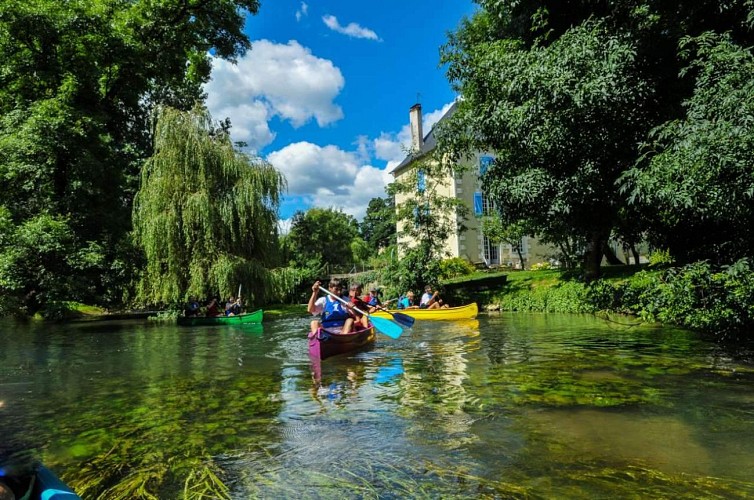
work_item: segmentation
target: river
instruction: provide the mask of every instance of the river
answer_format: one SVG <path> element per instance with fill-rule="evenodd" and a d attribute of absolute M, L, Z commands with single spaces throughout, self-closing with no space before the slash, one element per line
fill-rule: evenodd
<path fill-rule="evenodd" d="M 679 329 L 636 325 L 630 318 L 606 320 L 588 316 L 502 313 L 459 322 L 419 322 L 396 340 L 380 336 L 373 348 L 321 362 L 321 379 L 315 380 L 304 337 L 309 317 L 266 322 L 260 327 L 180 327 L 145 321 L 51 324 L 0 322 L 0 427 L 5 447 L 29 451 L 60 475 L 84 498 L 133 498 L 142 490 L 164 499 L 203 494 L 239 498 L 754 498 L 754 350 L 750 347 L 728 348 Z"/>

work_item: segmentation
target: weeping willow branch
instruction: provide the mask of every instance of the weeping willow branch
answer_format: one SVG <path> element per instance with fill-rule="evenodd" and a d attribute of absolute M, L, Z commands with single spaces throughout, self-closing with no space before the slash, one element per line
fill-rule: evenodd
<path fill-rule="evenodd" d="M 144 251 L 147 262 L 137 293 L 140 301 L 150 304 L 170 304 L 184 300 L 190 295 L 202 297 L 232 294 L 241 283 L 247 303 L 263 304 L 265 292 L 270 288 L 269 268 L 274 267 L 277 244 L 277 213 L 281 193 L 286 187 L 285 177 L 270 164 L 258 158 L 253 158 L 235 149 L 226 130 L 215 128 L 208 110 L 198 107 L 187 113 L 166 106 L 158 111 L 155 134 L 154 155 L 143 165 L 140 189 L 135 198 L 133 215 L 136 240 Z"/>

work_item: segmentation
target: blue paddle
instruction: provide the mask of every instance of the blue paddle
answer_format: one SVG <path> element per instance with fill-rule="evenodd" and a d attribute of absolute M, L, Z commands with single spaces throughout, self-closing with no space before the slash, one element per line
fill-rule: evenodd
<path fill-rule="evenodd" d="M 415 318 L 405 314 L 397 312 L 393 312 L 382 307 L 378 306 L 379 310 L 391 315 L 396 322 L 408 328 L 412 327 L 415 321 Z"/>
<path fill-rule="evenodd" d="M 372 324 L 379 332 L 394 339 L 398 339 L 403 332 L 403 330 L 400 325 L 397 324 L 390 320 L 372 316 L 365 312 L 360 310 L 337 295 L 324 288 L 319 287 L 319 290 L 324 292 L 346 305 L 351 307 L 358 312 L 369 317 Z"/>

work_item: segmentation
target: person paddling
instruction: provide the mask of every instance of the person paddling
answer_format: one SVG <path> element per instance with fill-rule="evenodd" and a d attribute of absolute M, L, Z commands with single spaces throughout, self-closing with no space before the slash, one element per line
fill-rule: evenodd
<path fill-rule="evenodd" d="M 378 295 L 379 293 L 377 288 L 372 287 L 369 292 L 369 294 L 364 296 L 362 300 L 368 307 L 368 312 L 371 313 L 375 312 L 375 311 L 384 309 L 382 305 Z"/>
<path fill-rule="evenodd" d="M 342 303 L 328 295 L 319 297 L 319 289 L 321 285 L 321 281 L 316 281 L 312 287 L 312 293 L 308 303 L 308 312 L 314 315 L 319 315 L 319 318 L 311 321 L 310 326 L 310 335 L 315 334 L 320 328 L 336 334 L 350 332 L 353 324 L 354 320 L 347 307 Z M 328 283 L 328 288 L 331 293 L 341 296 L 343 287 L 339 279 L 333 279 Z"/>

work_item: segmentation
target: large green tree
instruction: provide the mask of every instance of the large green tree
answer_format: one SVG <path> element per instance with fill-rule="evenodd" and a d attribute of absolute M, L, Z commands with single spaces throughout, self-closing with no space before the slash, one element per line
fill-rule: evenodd
<path fill-rule="evenodd" d="M 176 303 L 191 295 L 202 296 L 229 295 L 242 283 L 248 302 L 259 304 L 264 302 L 266 292 L 272 288 L 272 280 L 268 270 L 276 262 L 277 238 L 277 212 L 280 194 L 285 187 L 285 179 L 273 166 L 257 158 L 253 158 L 235 149 L 226 129 L 214 127 L 211 117 L 204 108 L 196 108 L 189 113 L 169 108 L 161 108 L 157 118 L 154 153 L 143 168 L 141 186 L 134 202 L 134 228 L 138 243 L 146 254 L 147 266 L 139 287 L 139 299 L 150 304 Z"/>
<path fill-rule="evenodd" d="M 636 221 L 624 219 L 644 213 L 631 208 L 616 183 L 640 155 L 639 145 L 656 125 L 685 116 L 683 101 L 693 93 L 693 80 L 681 72 L 684 63 L 678 49 L 681 39 L 711 30 L 726 32 L 741 43 L 752 40 L 746 24 L 747 1 L 737 0 L 722 3 L 705 0 L 691 2 L 631 1 L 479 0 L 482 9 L 450 36 L 441 60 L 449 64 L 448 77 L 465 98 L 439 143 L 452 158 L 476 150 L 495 152 L 498 160 L 483 182 L 512 221 L 524 219 L 543 238 L 555 243 L 563 237 L 584 239 L 587 245 L 585 262 L 588 275 L 596 276 L 604 249 L 604 240 L 610 233 L 632 244 L 638 234 Z"/>
<path fill-rule="evenodd" d="M 13 286 L 6 288 L 0 275 L 1 296 L 33 313 L 51 301 L 66 299 L 94 301 L 119 299 L 120 277 L 132 275 L 122 269 L 132 265 L 129 239 L 131 204 L 138 185 L 138 170 L 151 151 L 149 117 L 155 105 L 166 103 L 188 110 L 202 96 L 201 86 L 210 76 L 209 52 L 233 60 L 250 46 L 243 29 L 245 12 L 257 12 L 258 0 L 219 0 L 211 2 L 195 0 L 78 0 L 62 2 L 51 0 L 0 0 L 0 195 L 0 203 L 8 210 L 12 228 L 34 227 L 41 239 L 65 238 L 59 242 L 72 255 L 97 253 L 96 266 L 90 257 L 75 263 L 76 273 L 62 259 L 46 267 L 44 282 L 10 276 Z M 0 261 L 19 263 L 17 257 L 0 247 Z M 18 276 L 33 276 L 34 269 L 19 270 Z"/>
<path fill-rule="evenodd" d="M 602 23 L 588 23 L 567 32 L 551 45 L 527 48 L 520 42 L 505 39 L 475 49 L 475 65 L 490 69 L 484 74 L 466 75 L 462 87 L 465 99 L 450 122 L 458 131 L 473 128 L 473 141 L 477 150 L 493 150 L 498 158 L 483 178 L 485 189 L 503 215 L 523 216 L 534 233 L 553 237 L 564 225 L 588 242 L 585 261 L 587 273 L 597 276 L 604 248 L 616 221 L 620 203 L 616 180 L 635 160 L 639 143 L 647 126 L 646 102 L 652 97 L 652 88 L 639 77 L 635 50 L 630 37 L 611 35 Z M 449 148 L 457 157 L 461 154 L 449 140 Z M 491 100 L 497 104 L 493 109 L 485 105 Z"/>
<path fill-rule="evenodd" d="M 390 197 L 382 198 L 378 197 L 370 200 L 365 216 L 360 225 L 360 230 L 362 238 L 370 245 L 375 252 L 396 244 L 396 215 L 394 198 Z"/>
<path fill-rule="evenodd" d="M 754 256 L 754 112 L 754 55 L 751 50 L 734 43 L 729 35 L 710 34 L 688 41 L 685 45 L 692 63 L 687 71 L 695 76 L 695 92 L 685 104 L 687 111 L 685 119 L 667 122 L 653 132 L 645 154 L 622 180 L 630 199 L 647 214 L 645 218 L 650 240 L 655 246 L 669 249 L 678 262 L 705 260 L 720 263 L 730 263 L 740 258 Z"/>
<path fill-rule="evenodd" d="M 288 239 L 292 254 L 292 265 L 297 268 L 309 270 L 316 274 L 325 271 L 348 271 L 355 261 L 352 244 L 358 237 L 358 223 L 355 218 L 339 210 L 331 208 L 312 208 L 306 211 L 299 211 L 294 214 Z"/>

